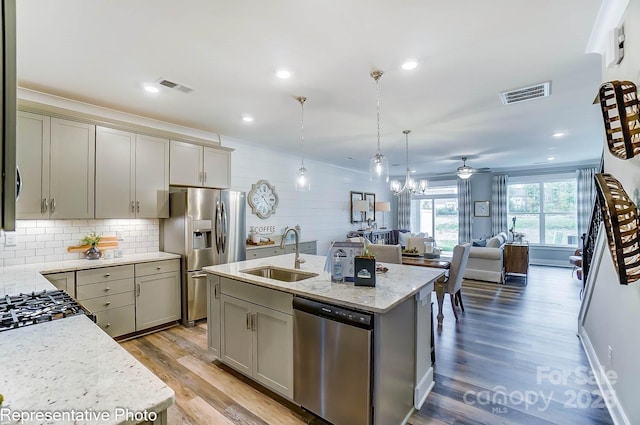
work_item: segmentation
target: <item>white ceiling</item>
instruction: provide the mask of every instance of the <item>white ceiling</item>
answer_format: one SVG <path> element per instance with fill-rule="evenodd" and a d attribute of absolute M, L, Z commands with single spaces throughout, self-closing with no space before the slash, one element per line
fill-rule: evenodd
<path fill-rule="evenodd" d="M 600 0 L 461 0 L 453 2 L 426 0 L 369 1 L 357 0 L 302 1 L 298 0 L 248 1 L 172 0 L 18 0 L 18 77 L 20 86 L 228 136 L 288 152 L 300 152 L 300 106 L 294 97 L 305 95 L 305 151 L 309 158 L 367 171 L 369 158 L 376 150 L 376 86 L 369 73 L 377 68 L 386 72 L 380 81 L 382 151 L 393 165 L 392 175 L 405 173 L 403 129 L 410 129 L 410 164 L 420 174 L 448 172 L 461 165 L 460 156 L 469 156 L 468 165 L 496 169 L 508 167 L 554 166 L 598 161 L 602 150 L 603 130 L 598 107 L 591 104 L 601 80 L 600 56 L 583 53 L 600 6 Z M 552 80 L 552 96 L 509 106 L 502 105 L 498 92 Z M 155 82 L 162 77 L 195 89 L 190 95 L 164 88 L 154 96 L 140 89 L 143 82 Z M 294 72 L 290 80 L 278 80 L 273 73 L 282 66 Z M 400 64 L 411 57 L 420 63 L 414 71 L 402 71 Z M 560 140 L 550 136 L 557 130 L 569 134 Z M 250 125 L 241 120 L 243 113 L 256 118 Z"/>

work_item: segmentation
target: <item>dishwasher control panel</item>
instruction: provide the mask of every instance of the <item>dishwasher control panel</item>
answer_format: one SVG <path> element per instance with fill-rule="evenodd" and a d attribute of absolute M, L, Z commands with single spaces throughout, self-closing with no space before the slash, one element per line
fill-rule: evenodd
<path fill-rule="evenodd" d="M 293 301 L 293 309 L 300 310 L 315 315 L 365 328 L 371 328 L 373 323 L 373 318 L 372 314 L 365 313 L 356 311 L 342 307 L 306 299 L 305 298 L 295 297 Z"/>

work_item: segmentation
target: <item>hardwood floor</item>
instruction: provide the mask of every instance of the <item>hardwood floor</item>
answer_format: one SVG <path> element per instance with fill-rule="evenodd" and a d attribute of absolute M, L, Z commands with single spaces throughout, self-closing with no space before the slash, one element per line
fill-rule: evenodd
<path fill-rule="evenodd" d="M 527 287 L 511 277 L 508 285 L 468 281 L 463 282 L 462 293 L 465 309 L 456 324 L 447 299 L 444 305 L 444 323 L 441 331 L 435 333 L 436 351 L 436 385 L 421 410 L 413 415 L 409 423 L 413 425 L 476 424 L 613 424 L 594 383 L 582 383 L 592 375 L 576 332 L 581 282 L 571 279 L 571 269 L 532 266 Z M 121 343 L 124 347 L 176 391 L 176 403 L 168 410 L 169 424 L 319 424 L 323 423 L 289 402 L 257 385 L 216 361 L 206 348 L 206 323 L 192 328 L 177 327 Z M 499 394 L 507 396 L 503 405 Z"/>

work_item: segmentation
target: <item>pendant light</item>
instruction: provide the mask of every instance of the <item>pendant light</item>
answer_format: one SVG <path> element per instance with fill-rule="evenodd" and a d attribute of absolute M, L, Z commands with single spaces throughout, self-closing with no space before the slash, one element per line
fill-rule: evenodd
<path fill-rule="evenodd" d="M 378 82 L 384 71 L 377 70 L 370 73 L 371 77 L 376 81 L 377 115 L 377 152 L 371 157 L 370 164 L 370 181 L 383 182 L 387 183 L 389 180 L 389 167 L 387 158 L 381 153 L 380 142 L 380 113 L 379 90 L 379 84 Z"/>
<path fill-rule="evenodd" d="M 474 171 L 472 167 L 466 165 L 466 163 L 467 157 L 460 157 L 463 161 L 463 165 L 457 168 L 457 169 L 456 173 L 458 177 L 464 180 L 468 179 L 472 176 L 473 172 Z"/>
<path fill-rule="evenodd" d="M 310 191 L 310 181 L 308 176 L 306 175 L 307 171 L 304 165 L 304 104 L 307 98 L 303 96 L 298 96 L 300 97 L 296 97 L 301 106 L 301 166 L 298 170 L 295 185 L 295 190 L 303 192 L 306 191 Z"/>
<path fill-rule="evenodd" d="M 412 130 L 404 130 L 403 133 L 405 135 L 406 149 L 406 175 L 404 185 L 401 186 L 401 182 L 397 180 L 393 180 L 390 185 L 390 188 L 394 195 L 398 196 L 407 190 L 410 194 L 414 194 L 417 192 L 424 194 L 428 186 L 427 180 L 421 180 L 417 183 L 411 176 L 411 170 L 409 166 L 409 158 L 408 135 Z"/>

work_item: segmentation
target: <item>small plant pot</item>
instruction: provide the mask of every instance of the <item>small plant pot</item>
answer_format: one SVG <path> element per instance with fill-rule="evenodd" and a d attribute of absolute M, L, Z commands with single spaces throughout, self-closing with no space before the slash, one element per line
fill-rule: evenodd
<path fill-rule="evenodd" d="M 86 259 L 91 260 L 96 260 L 100 258 L 101 258 L 102 254 L 100 250 L 97 246 L 93 245 L 88 249 L 86 250 L 84 254 Z"/>

